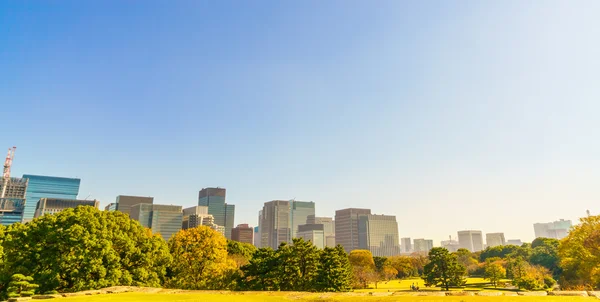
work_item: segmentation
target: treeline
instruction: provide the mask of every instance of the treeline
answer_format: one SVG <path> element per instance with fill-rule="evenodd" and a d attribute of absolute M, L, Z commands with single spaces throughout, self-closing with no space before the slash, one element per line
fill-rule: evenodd
<path fill-rule="evenodd" d="M 442 248 L 435 248 L 427 255 L 374 257 L 367 250 L 356 250 L 347 255 L 342 247 L 320 249 L 301 239 L 294 239 L 291 244 L 281 244 L 277 250 L 266 248 L 257 249 L 252 245 L 226 240 L 223 236 L 207 227 L 201 227 L 179 231 L 168 242 L 119 211 L 100 211 L 91 207 L 78 207 L 38 218 L 29 223 L 0 227 L 0 298 L 26 296 L 36 293 L 71 292 L 121 285 L 197 289 L 316 291 L 346 291 L 387 280 L 411 277 L 422 277 L 428 286 L 439 286 L 445 288 L 464 285 L 465 276 L 478 276 L 487 278 L 495 285 L 505 278 L 511 279 L 514 285 L 523 289 L 539 289 L 552 287 L 557 279 L 563 289 L 599 289 L 600 283 L 600 216 L 583 218 L 581 224 L 574 227 L 567 238 L 561 241 L 539 238 L 530 245 L 493 247 L 477 253 L 461 250 L 453 254 Z"/>

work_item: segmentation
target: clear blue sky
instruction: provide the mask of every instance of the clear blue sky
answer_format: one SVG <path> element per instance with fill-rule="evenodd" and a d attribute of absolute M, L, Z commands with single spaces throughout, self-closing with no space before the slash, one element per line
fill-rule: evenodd
<path fill-rule="evenodd" d="M 400 237 L 444 239 L 462 229 L 478 229 L 484 232 L 505 232 L 507 238 L 533 239 L 533 223 L 582 217 L 587 209 L 600 213 L 600 1 L 323 1 L 2 1 L 0 5 L 0 107 L 1 117 L 0 148 L 18 146 L 12 175 L 39 174 L 82 178 L 81 199 L 90 194 L 105 205 L 121 194 L 154 196 L 157 203 L 195 205 L 200 188 L 217 185 L 228 189 L 228 202 L 236 204 L 236 223 L 256 224 L 261 203 L 275 199 L 315 200 L 318 216 L 333 216 L 336 209 L 359 206 L 398 217 Z"/>

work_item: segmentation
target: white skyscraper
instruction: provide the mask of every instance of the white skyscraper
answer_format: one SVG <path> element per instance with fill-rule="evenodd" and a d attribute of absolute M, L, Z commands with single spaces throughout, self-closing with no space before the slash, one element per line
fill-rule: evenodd
<path fill-rule="evenodd" d="M 486 236 L 486 243 L 487 247 L 489 247 L 500 246 L 505 245 L 505 238 L 504 233 L 487 233 Z"/>
<path fill-rule="evenodd" d="M 458 239 L 460 248 L 464 248 L 472 252 L 475 252 L 483 250 L 483 239 L 481 231 L 473 230 L 467 230 L 463 231 L 458 231 Z"/>
<path fill-rule="evenodd" d="M 570 220 L 559 219 L 561 220 L 547 223 L 535 223 L 534 226 L 535 237 L 538 238 L 542 237 L 547 238 L 561 239 L 567 236 L 572 225 Z"/>

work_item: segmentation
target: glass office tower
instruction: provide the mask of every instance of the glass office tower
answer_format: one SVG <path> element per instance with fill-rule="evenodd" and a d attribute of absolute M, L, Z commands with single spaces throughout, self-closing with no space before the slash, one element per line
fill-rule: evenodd
<path fill-rule="evenodd" d="M 225 201 L 226 197 L 226 188 L 203 188 L 199 193 L 198 206 L 204 206 L 208 207 L 208 214 L 213 215 L 215 224 L 225 227 L 225 234 L 226 238 L 231 239 L 231 232 L 234 226 L 235 206 L 231 204 L 227 204 Z"/>
<path fill-rule="evenodd" d="M 74 178 L 68 178 L 47 176 L 31 175 L 24 174 L 23 177 L 29 179 L 25 199 L 25 204 L 23 214 L 23 223 L 31 221 L 34 217 L 38 201 L 42 198 L 77 199 L 80 185 L 80 179 Z"/>
<path fill-rule="evenodd" d="M 7 226 L 17 222 L 21 222 L 25 203 L 25 200 L 22 198 L 0 198 L 0 225 Z"/>

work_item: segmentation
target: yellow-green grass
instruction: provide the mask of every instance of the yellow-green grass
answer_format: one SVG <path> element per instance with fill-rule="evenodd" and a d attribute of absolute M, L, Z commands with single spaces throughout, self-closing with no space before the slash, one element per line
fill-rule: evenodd
<path fill-rule="evenodd" d="M 412 279 L 394 280 L 386 282 L 378 282 L 376 289 L 374 283 L 370 284 L 368 289 L 357 290 L 357 292 L 371 292 L 406 291 L 411 291 L 411 285 L 413 284 L 419 287 L 422 292 L 424 290 L 429 291 L 442 290 L 438 287 L 425 287 L 424 281 L 420 278 L 410 278 Z M 451 290 L 470 291 L 479 291 L 483 290 L 490 291 L 494 290 L 488 280 L 481 278 L 467 278 L 467 282 L 464 288 L 451 289 Z M 500 283 L 510 282 L 510 280 L 502 280 Z"/>
<path fill-rule="evenodd" d="M 407 302 L 411 301 L 434 302 L 457 302 L 461 301 L 470 302 L 488 301 L 495 302 L 508 302 L 512 301 L 525 302 L 543 301 L 544 302 L 570 302 L 597 301 L 597 298 L 581 297 L 566 297 L 548 296 L 542 297 L 504 296 L 494 297 L 472 296 L 423 297 L 405 296 L 391 296 L 385 297 L 357 296 L 350 293 L 326 293 L 322 294 L 306 293 L 280 292 L 252 292 L 236 293 L 202 292 L 192 293 L 168 294 L 132 293 L 112 294 L 63 298 L 59 301 L 72 302 L 80 301 L 93 302 L 195 302 L 256 302 L 263 301 L 267 302 L 274 301 L 339 301 L 343 302 L 356 301 L 369 301 L 373 302 L 378 301 L 392 301 Z"/>

